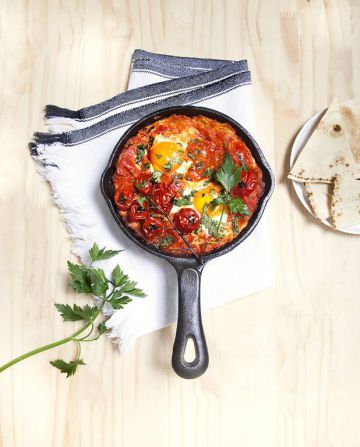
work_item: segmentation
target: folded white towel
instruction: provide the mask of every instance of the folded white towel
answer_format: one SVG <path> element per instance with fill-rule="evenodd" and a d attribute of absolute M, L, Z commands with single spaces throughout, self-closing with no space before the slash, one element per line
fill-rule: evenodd
<path fill-rule="evenodd" d="M 73 242 L 73 251 L 84 263 L 88 262 L 88 249 L 95 240 L 99 245 L 115 249 L 126 248 L 118 256 L 104 263 L 104 270 L 109 271 L 119 262 L 124 271 L 149 295 L 143 299 L 136 299 L 123 309 L 113 313 L 107 323 L 111 337 L 115 339 L 120 349 L 126 349 L 137 337 L 165 327 L 176 320 L 177 294 L 177 281 L 175 271 L 167 262 L 142 250 L 130 241 L 115 224 L 100 191 L 99 184 L 101 175 L 117 142 L 130 125 L 147 114 L 168 106 L 191 104 L 212 108 L 232 117 L 255 135 L 251 88 L 251 80 L 246 61 L 227 61 L 167 56 L 136 50 L 133 56 L 129 82 L 129 90 L 101 103 L 75 111 L 47 105 L 45 120 L 49 133 L 34 133 L 34 142 L 30 143 L 31 156 L 41 165 L 41 173 L 51 184 L 54 200 L 60 209 Z M 269 241 L 265 216 L 250 236 L 237 248 L 229 253 L 212 261 L 205 267 L 202 278 L 202 308 L 205 310 L 267 288 L 272 283 L 272 274 Z"/>

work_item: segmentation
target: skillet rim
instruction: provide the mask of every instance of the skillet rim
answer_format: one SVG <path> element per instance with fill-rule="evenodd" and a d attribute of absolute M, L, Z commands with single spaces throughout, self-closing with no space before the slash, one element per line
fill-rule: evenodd
<path fill-rule="evenodd" d="M 165 253 L 149 245 L 133 232 L 122 220 L 118 214 L 117 210 L 113 197 L 113 189 L 112 178 L 115 168 L 117 160 L 127 140 L 133 136 L 142 128 L 157 120 L 165 118 L 173 114 L 182 114 L 188 116 L 204 115 L 206 117 L 230 124 L 234 129 L 239 137 L 244 141 L 262 172 L 263 176 L 263 191 L 258 204 L 257 208 L 251 217 L 246 227 L 240 232 L 238 236 L 228 243 L 221 247 L 207 254 L 201 256 L 202 264 L 205 265 L 209 260 L 227 253 L 235 248 L 240 244 L 253 232 L 260 220 L 275 187 L 275 181 L 273 173 L 260 147 L 250 132 L 239 123 L 230 117 L 213 109 L 189 105 L 182 106 L 174 106 L 161 109 L 145 116 L 131 125 L 127 131 L 122 135 L 116 144 L 111 154 L 100 180 L 100 189 L 105 200 L 116 223 L 125 235 L 136 244 L 150 253 L 167 260 L 173 264 L 180 265 L 199 264 L 193 255 L 185 256 L 178 256 Z"/>

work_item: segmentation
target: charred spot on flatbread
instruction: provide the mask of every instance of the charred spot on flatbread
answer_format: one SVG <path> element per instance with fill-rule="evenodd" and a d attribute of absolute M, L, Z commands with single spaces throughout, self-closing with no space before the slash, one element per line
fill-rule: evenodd
<path fill-rule="evenodd" d="M 328 183 L 312 183 L 308 182 L 304 184 L 309 206 L 313 214 L 318 220 L 323 221 L 327 220 L 331 216 L 330 207 L 330 203 L 331 185 Z"/>
<path fill-rule="evenodd" d="M 338 229 L 353 225 L 360 224 L 360 181 L 346 173 L 337 174 L 334 180 L 330 206 L 331 210 L 332 219 L 334 227 Z"/>
<path fill-rule="evenodd" d="M 349 144 L 351 150 L 355 160 L 358 163 L 360 163 L 360 99 L 352 99 L 340 105 L 339 107 L 343 125 L 348 136 Z"/>
<path fill-rule="evenodd" d="M 329 107 L 327 111 L 322 117 L 303 149 L 300 153 L 288 177 L 293 180 L 305 182 L 331 182 L 335 175 L 345 169 L 350 171 L 352 175 L 356 170 L 354 159 L 349 144 L 348 138 L 341 120 L 341 116 L 338 103 L 335 100 Z"/>

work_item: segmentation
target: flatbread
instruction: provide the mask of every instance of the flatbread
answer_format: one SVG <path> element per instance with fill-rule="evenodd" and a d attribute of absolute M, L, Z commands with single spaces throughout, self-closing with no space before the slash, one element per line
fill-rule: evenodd
<path fill-rule="evenodd" d="M 335 100 L 330 106 L 315 129 L 296 161 L 288 177 L 293 180 L 303 182 L 311 182 L 330 183 L 337 173 L 347 171 L 352 175 L 357 171 L 347 137 L 341 119 L 338 102 Z"/>
<path fill-rule="evenodd" d="M 304 183 L 305 191 L 306 191 L 309 205 L 315 217 L 322 221 L 324 221 L 331 216 L 330 208 L 332 187 L 329 183 L 308 183 Z"/>
<path fill-rule="evenodd" d="M 356 99 L 352 99 L 343 103 L 339 105 L 340 112 L 343 124 L 348 137 L 349 145 L 356 163 L 360 163 L 360 98 Z"/>
<path fill-rule="evenodd" d="M 334 227 L 338 229 L 353 225 L 360 224 L 360 180 L 358 180 L 352 176 L 345 174 L 337 174 L 334 180 L 333 191 L 331 201 L 331 211 Z"/>

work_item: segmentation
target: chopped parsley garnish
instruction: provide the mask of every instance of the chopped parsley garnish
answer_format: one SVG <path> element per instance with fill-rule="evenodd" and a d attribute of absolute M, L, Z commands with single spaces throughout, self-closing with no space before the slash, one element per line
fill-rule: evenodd
<path fill-rule="evenodd" d="M 145 201 L 146 201 L 146 197 L 141 196 L 143 197 L 138 197 L 137 200 L 140 206 L 142 206 Z"/>
<path fill-rule="evenodd" d="M 145 145 L 141 144 L 137 145 L 136 162 L 136 164 L 139 164 L 143 158 L 145 154 L 147 149 Z"/>
<path fill-rule="evenodd" d="M 182 206 L 186 206 L 191 204 L 191 196 L 189 195 L 184 195 L 179 199 L 175 199 L 174 202 L 175 205 L 180 207 Z"/>
<path fill-rule="evenodd" d="M 172 236 L 163 236 L 165 237 L 161 237 L 158 243 L 154 243 L 153 246 L 158 249 L 162 249 L 165 248 L 173 243 L 174 240 Z"/>
<path fill-rule="evenodd" d="M 208 178 L 211 178 L 214 172 L 213 169 L 212 169 L 208 167 L 206 168 L 205 169 L 203 173 L 204 176 Z"/>
<path fill-rule="evenodd" d="M 172 164 L 170 160 L 168 163 L 162 165 L 164 169 L 168 172 L 171 170 Z"/>
<path fill-rule="evenodd" d="M 201 219 L 201 223 L 208 231 L 210 236 L 214 237 L 218 237 L 219 236 L 218 223 L 207 215 L 208 214 L 203 214 Z"/>
<path fill-rule="evenodd" d="M 164 174 L 160 171 L 156 171 L 158 170 L 154 171 L 150 180 L 153 183 L 160 183 L 161 179 L 161 176 Z"/>
<path fill-rule="evenodd" d="M 188 155 L 188 157 L 194 160 L 196 160 L 196 155 L 190 152 L 186 155 Z"/>
<path fill-rule="evenodd" d="M 247 206 L 244 201 L 240 198 L 231 198 L 228 203 L 229 204 L 229 208 L 232 213 L 237 214 L 250 215 L 250 212 Z"/>
<path fill-rule="evenodd" d="M 238 234 L 240 230 L 239 231 L 237 220 L 238 219 L 234 216 L 232 216 L 232 225 L 234 233 Z"/>
<path fill-rule="evenodd" d="M 160 154 L 155 153 L 155 154 L 157 158 L 157 159 L 161 159 L 162 157 L 162 155 Z"/>
<path fill-rule="evenodd" d="M 245 162 L 244 156 L 241 152 L 238 156 L 242 164 L 242 168 L 245 172 L 248 171 L 248 167 Z"/>
<path fill-rule="evenodd" d="M 141 180 L 137 186 L 138 188 L 145 187 L 147 183 L 148 182 L 144 179 L 145 180 Z"/>
<path fill-rule="evenodd" d="M 143 169 L 146 170 L 150 168 L 150 163 L 148 162 L 143 165 Z"/>

